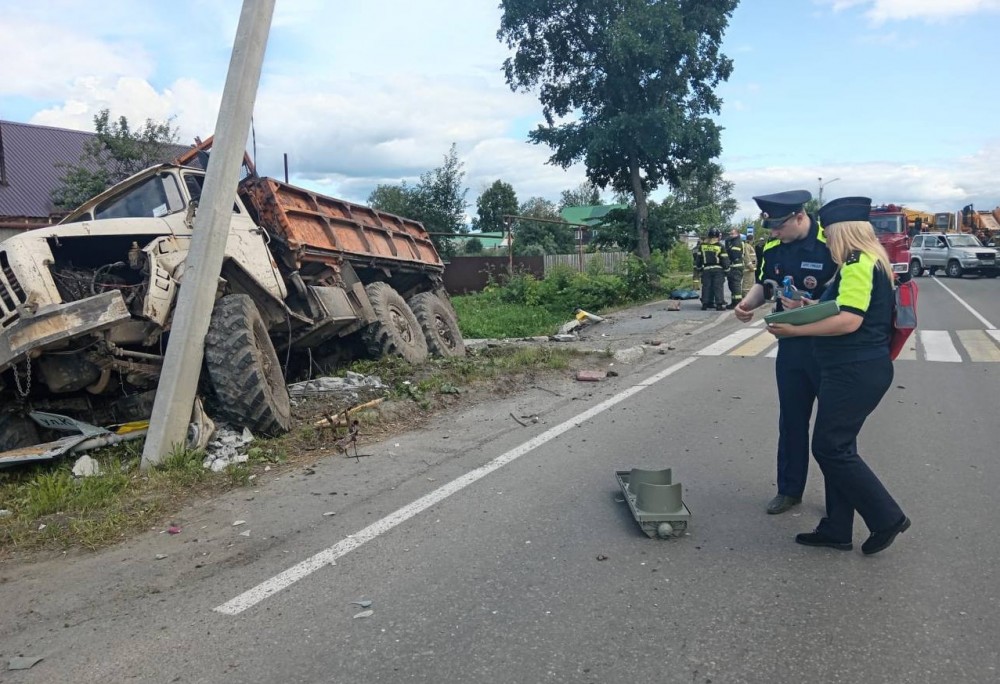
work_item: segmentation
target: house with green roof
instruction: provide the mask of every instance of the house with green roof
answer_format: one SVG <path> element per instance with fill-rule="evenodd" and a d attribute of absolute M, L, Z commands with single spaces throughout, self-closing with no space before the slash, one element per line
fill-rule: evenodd
<path fill-rule="evenodd" d="M 608 213 L 617 209 L 627 209 L 627 204 L 612 204 L 610 205 L 573 206 L 562 209 L 560 215 L 567 223 L 592 227 L 584 229 L 583 244 L 589 243 L 596 231 L 594 227 L 599 226 Z"/>

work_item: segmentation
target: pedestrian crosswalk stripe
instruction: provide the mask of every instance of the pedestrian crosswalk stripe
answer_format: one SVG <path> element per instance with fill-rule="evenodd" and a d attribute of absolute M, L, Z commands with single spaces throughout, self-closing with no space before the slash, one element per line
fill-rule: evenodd
<path fill-rule="evenodd" d="M 986 331 L 978 330 L 962 330 L 957 333 L 972 362 L 996 362 L 1000 361 L 1000 349 L 986 333 Z"/>
<path fill-rule="evenodd" d="M 961 362 L 962 358 L 952 341 L 948 331 L 932 330 L 917 330 L 920 345 L 927 361 L 944 362 Z"/>
<path fill-rule="evenodd" d="M 760 332 L 758 328 L 753 327 L 738 330 L 697 352 L 695 356 L 717 356 L 722 355 L 729 351 L 734 347 Z"/>
<path fill-rule="evenodd" d="M 735 356 L 756 356 L 771 346 L 776 344 L 777 340 L 769 331 L 763 330 L 759 334 L 740 346 L 733 350 L 730 355 Z"/>
<path fill-rule="evenodd" d="M 1000 363 L 1000 330 L 993 329 L 953 330 L 917 330 L 909 339 L 896 361 L 915 361 L 957 363 L 963 362 L 988 363 Z M 734 332 L 697 352 L 695 356 L 719 356 L 776 358 L 778 351 L 777 341 L 770 333 L 754 325 Z"/>

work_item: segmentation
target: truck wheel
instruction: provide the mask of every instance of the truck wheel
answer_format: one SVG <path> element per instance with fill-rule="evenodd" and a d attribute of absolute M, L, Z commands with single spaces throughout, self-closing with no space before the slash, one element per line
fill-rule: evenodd
<path fill-rule="evenodd" d="M 0 452 L 39 444 L 41 440 L 36 424 L 30 418 L 3 410 L 0 414 Z"/>
<path fill-rule="evenodd" d="M 433 355 L 443 357 L 460 357 L 465 356 L 465 347 L 458 325 L 457 319 L 452 309 L 439 297 L 430 291 L 414 295 L 408 302 L 424 334 L 429 352 Z"/>
<path fill-rule="evenodd" d="M 260 314 L 249 295 L 232 293 L 216 301 L 205 343 L 205 359 L 209 378 L 218 400 L 217 411 L 222 418 L 237 425 L 246 427 L 257 434 L 274 435 L 289 431 L 291 424 L 290 400 L 280 364 L 272 342 Z"/>
<path fill-rule="evenodd" d="M 910 263 L 910 273 L 911 277 L 918 277 L 923 275 L 923 269 L 917 259 L 913 259 Z"/>
<path fill-rule="evenodd" d="M 955 278 L 960 278 L 963 273 L 961 266 L 957 260 L 953 260 L 948 262 L 946 269 L 946 273 L 948 277 Z"/>
<path fill-rule="evenodd" d="M 419 363 L 425 361 L 428 356 L 427 344 L 419 323 L 414 314 L 401 295 L 386 282 L 372 282 L 365 289 L 378 320 L 365 329 L 362 336 L 368 352 L 375 358 L 386 356 L 399 356 L 410 363 Z"/>

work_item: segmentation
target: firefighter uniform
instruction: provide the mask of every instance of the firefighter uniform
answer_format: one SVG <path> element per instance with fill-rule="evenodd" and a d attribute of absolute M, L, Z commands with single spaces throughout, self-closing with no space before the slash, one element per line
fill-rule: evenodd
<path fill-rule="evenodd" d="M 813 454 L 825 478 L 826 514 L 814 533 L 797 536 L 799 543 L 843 547 L 851 542 L 855 510 L 863 519 L 873 535 L 862 548 L 867 555 L 886 548 L 894 536 L 910 525 L 898 504 L 857 453 L 857 437 L 862 426 L 892 384 L 893 368 L 889 354 L 894 296 L 891 275 L 881 268 L 875 256 L 857 250 L 848 256 L 832 284 L 824 292 L 821 299 L 837 301 L 841 311 L 848 311 L 864 318 L 859 328 L 848 334 L 813 338 L 814 350 L 820 366 L 820 385 L 817 414 L 812 442 Z M 870 199 L 851 197 L 830 201 L 819 213 L 820 221 L 836 230 L 837 221 L 867 221 Z"/>
<path fill-rule="evenodd" d="M 731 299 L 727 308 L 733 309 L 742 299 L 744 293 L 743 286 L 743 279 L 745 264 L 745 244 L 738 234 L 737 236 L 727 238 L 724 244 L 724 248 L 729 258 L 730 266 L 727 275 L 727 282 L 731 295 Z"/>
<path fill-rule="evenodd" d="M 810 448 L 809 425 L 820 382 L 820 373 L 811 338 L 792 337 L 779 339 L 775 370 L 779 403 L 779 432 L 777 452 L 777 479 L 778 495 L 801 501 L 807 479 Z M 758 263 L 757 282 L 772 280 L 780 284 L 786 276 L 791 276 L 795 287 L 810 292 L 813 299 L 819 298 L 836 271 L 822 226 L 810 216 L 810 227 L 804 238 L 787 243 L 774 238 L 765 243 Z M 772 217 L 788 216 L 800 211 L 812 195 L 807 191 L 792 191 L 754 198 L 762 212 Z M 780 300 L 776 305 L 776 310 L 782 310 Z"/>
<path fill-rule="evenodd" d="M 744 265 L 743 276 L 741 286 L 744 297 L 755 283 L 757 266 L 758 261 L 755 247 L 745 239 L 743 240 L 744 254 Z"/>
<path fill-rule="evenodd" d="M 708 232 L 708 238 L 698 246 L 694 254 L 695 271 L 701 276 L 701 293 L 702 311 L 712 307 L 720 311 L 725 309 L 724 288 L 724 283 L 729 267 L 729 259 L 728 255 L 719 242 L 720 231 L 713 229 Z"/>

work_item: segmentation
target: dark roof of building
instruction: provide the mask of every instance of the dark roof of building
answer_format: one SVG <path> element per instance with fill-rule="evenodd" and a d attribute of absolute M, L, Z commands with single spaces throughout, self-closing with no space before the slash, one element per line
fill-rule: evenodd
<path fill-rule="evenodd" d="M 61 180 L 67 170 L 65 165 L 79 165 L 86 142 L 94 137 L 95 133 L 0 120 L 0 161 L 3 165 L 3 176 L 0 185 L 0 217 L 20 217 L 47 218 L 56 211 L 52 199 L 52 192 L 62 184 Z M 190 148 L 180 145 L 172 145 L 165 158 L 176 156 Z"/>
<path fill-rule="evenodd" d="M 78 165 L 86 142 L 93 137 L 94 133 L 4 121 L 0 121 L 0 150 L 4 167 L 3 179 L 7 182 L 0 184 L 0 216 L 47 217 L 54 211 L 51 192 L 60 185 L 66 169 L 58 165 Z"/>

